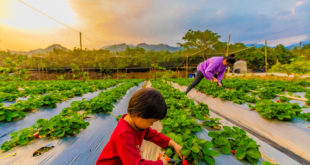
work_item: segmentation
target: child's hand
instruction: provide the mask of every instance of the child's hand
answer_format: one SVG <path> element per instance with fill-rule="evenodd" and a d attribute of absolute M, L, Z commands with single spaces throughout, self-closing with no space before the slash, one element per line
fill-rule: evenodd
<path fill-rule="evenodd" d="M 175 152 L 176 151 L 182 161 L 184 159 L 181 153 L 182 146 L 181 146 L 172 140 L 170 140 L 168 145 L 174 148 Z"/>
<path fill-rule="evenodd" d="M 168 162 L 165 157 L 162 153 L 160 153 L 157 159 L 160 160 L 164 161 L 163 162 L 163 165 L 168 165 Z"/>
<path fill-rule="evenodd" d="M 163 161 L 163 165 L 168 165 L 168 161 L 163 157 L 158 158 Z"/>

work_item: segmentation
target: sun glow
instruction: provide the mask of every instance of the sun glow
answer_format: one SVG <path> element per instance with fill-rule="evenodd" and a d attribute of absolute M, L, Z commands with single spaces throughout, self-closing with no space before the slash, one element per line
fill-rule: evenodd
<path fill-rule="evenodd" d="M 76 24 L 76 20 L 75 15 L 67 1 L 63 0 L 22 0 L 24 1 L 18 0 L 0 0 L 0 23 L 6 27 L 24 31 L 30 31 L 41 32 L 52 29 L 63 28 L 63 26 L 59 24 L 45 16 L 30 8 L 20 2 L 24 2 L 54 18 L 70 26 L 74 26 Z"/>

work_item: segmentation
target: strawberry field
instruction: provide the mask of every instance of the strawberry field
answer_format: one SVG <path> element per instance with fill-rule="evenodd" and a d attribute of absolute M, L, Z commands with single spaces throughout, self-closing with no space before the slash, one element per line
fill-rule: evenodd
<path fill-rule="evenodd" d="M 148 81 L 131 79 L 113 80 L 63 81 L 39 81 L 1 82 L 0 93 L 0 143 L 1 147 L 0 160 L 1 164 L 94 164 L 98 156 L 109 139 L 117 123 L 117 117 L 127 112 L 129 98 L 146 83 L 161 92 L 165 99 L 168 107 L 167 116 L 160 122 L 163 128 L 161 132 L 168 136 L 182 146 L 181 154 L 185 156 L 188 164 L 230 164 L 234 165 L 245 164 L 305 164 L 309 163 L 307 152 L 301 147 L 310 148 L 309 142 L 305 139 L 310 133 L 310 109 L 309 105 L 310 95 L 310 83 L 306 81 L 247 80 L 235 78 L 223 80 L 223 88 L 204 80 L 186 96 L 184 90 L 194 79 L 160 79 Z M 161 150 L 168 156 L 178 160 L 178 156 L 173 149 L 169 147 L 165 150 Z M 259 125 L 265 128 L 277 128 L 268 137 L 263 130 L 258 130 Z M 296 141 L 284 137 L 285 134 L 289 135 L 296 133 Z M 246 119 L 253 120 L 257 125 L 249 124 Z M 287 130 L 284 134 L 276 132 L 280 130 Z M 244 118 L 233 118 L 239 115 Z M 190 94 L 196 91 L 200 94 Z M 306 154 L 299 154 L 299 150 Z M 224 109 L 220 106 L 225 105 Z"/>

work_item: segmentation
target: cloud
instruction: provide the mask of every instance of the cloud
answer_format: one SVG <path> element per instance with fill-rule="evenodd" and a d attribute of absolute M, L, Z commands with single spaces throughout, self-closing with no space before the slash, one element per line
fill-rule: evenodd
<path fill-rule="evenodd" d="M 306 1 L 297 1 L 296 3 L 296 7 L 303 5 L 305 2 Z"/>
<path fill-rule="evenodd" d="M 299 42 L 306 41 L 308 39 L 308 35 L 301 35 L 297 36 L 293 36 L 284 38 L 281 38 L 273 40 L 268 40 L 267 42 L 268 46 L 272 46 L 273 47 L 278 45 L 281 44 L 285 46 L 288 46 Z M 261 42 L 256 42 L 259 44 L 264 44 L 264 41 L 259 41 Z"/>
<path fill-rule="evenodd" d="M 227 15 L 226 14 L 226 9 L 220 9 L 216 11 L 216 15 L 219 16 Z"/>
<path fill-rule="evenodd" d="M 74 13 L 75 20 L 74 27 L 82 32 L 83 45 L 88 48 L 100 48 L 105 45 L 121 43 L 135 44 L 143 42 L 150 43 L 166 43 L 174 46 L 178 42 L 182 42 L 182 38 L 189 29 L 205 31 L 204 30 L 208 29 L 221 35 L 221 41 L 227 41 L 229 32 L 232 36 L 230 41 L 235 42 L 244 42 L 252 41 L 258 43 L 259 41 L 272 40 L 276 43 L 277 39 L 285 39 L 285 43 L 301 40 L 301 37 L 296 39 L 291 36 L 310 36 L 309 28 L 310 24 L 308 20 L 310 16 L 310 2 L 298 0 L 292 1 L 281 1 L 281 3 L 275 1 L 261 0 L 244 1 L 240 0 L 231 1 L 227 0 L 198 0 L 194 1 L 182 0 L 173 0 L 169 1 L 163 0 L 90 0 L 67 0 L 66 2 Z M 10 44 L 6 44 L 6 48 L 14 48 L 24 43 L 27 47 L 27 49 L 41 47 L 45 47 L 56 42 L 70 48 L 78 45 L 78 35 L 74 32 L 68 32 L 68 28 L 53 28 L 40 32 L 45 34 L 36 33 L 23 33 L 12 28 L 1 30 L 8 38 L 12 38 Z M 31 42 L 18 41 L 14 42 L 13 38 L 16 33 L 23 38 L 34 38 Z M 0 45 L 2 47 L 4 42 L 2 33 L 0 40 L 3 40 Z M 48 5 L 44 7 L 48 9 Z M 47 45 L 41 46 L 43 43 Z"/>
<path fill-rule="evenodd" d="M 291 11 L 292 15 L 295 15 L 296 11 L 296 8 L 304 4 L 306 2 L 304 1 L 297 1 L 295 5 L 295 7 L 291 8 Z"/>

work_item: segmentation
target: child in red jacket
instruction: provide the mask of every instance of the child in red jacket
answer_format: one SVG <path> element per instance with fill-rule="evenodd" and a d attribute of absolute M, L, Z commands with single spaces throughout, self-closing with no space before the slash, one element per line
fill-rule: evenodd
<path fill-rule="evenodd" d="M 113 132 L 109 141 L 101 153 L 97 160 L 96 165 L 122 165 L 120 164 L 128 165 L 164 165 L 169 163 L 163 159 L 156 161 L 145 160 L 141 158 L 140 152 L 141 146 L 143 139 L 150 141 L 158 145 L 163 148 L 167 148 L 167 146 L 173 147 L 182 159 L 182 156 L 180 152 L 182 147 L 168 137 L 158 132 L 150 127 L 153 123 L 164 118 L 166 116 L 167 110 L 166 104 L 164 99 L 162 95 L 156 90 L 152 88 L 145 88 L 136 92 L 131 98 L 129 102 L 128 110 L 128 114 L 123 115 Z"/>

